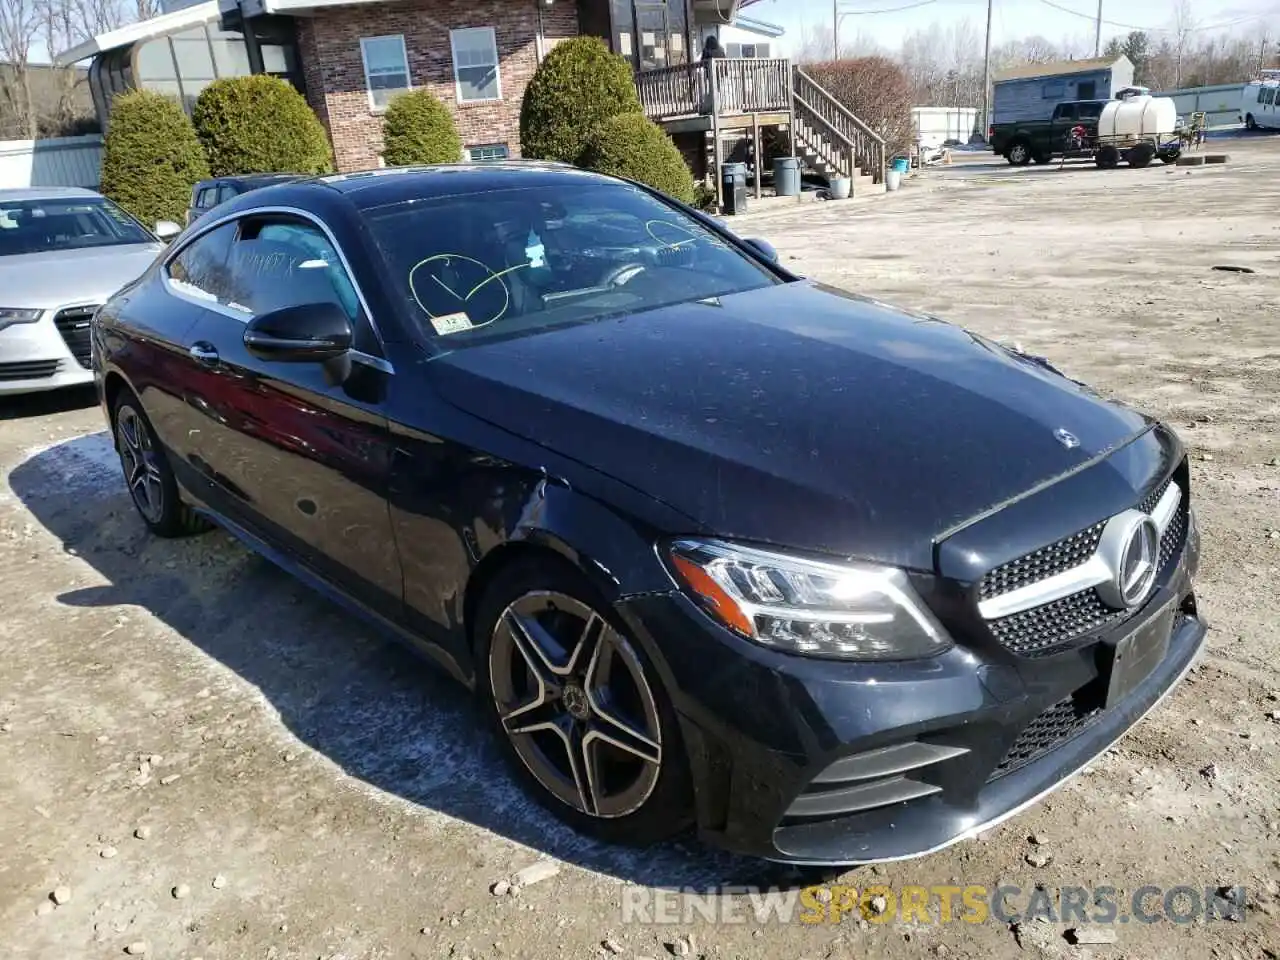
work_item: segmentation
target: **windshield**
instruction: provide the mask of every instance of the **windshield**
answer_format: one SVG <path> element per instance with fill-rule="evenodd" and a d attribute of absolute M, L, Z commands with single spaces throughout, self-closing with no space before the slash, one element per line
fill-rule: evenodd
<path fill-rule="evenodd" d="M 584 322 L 740 292 L 782 282 L 779 278 L 693 219 L 638 188 L 623 184 L 575 182 L 439 198 L 378 208 L 367 213 L 374 236 L 419 331 L 450 349 L 570 323 Z"/>
<path fill-rule="evenodd" d="M 39 253 L 129 244 L 155 243 L 156 239 L 119 207 L 104 198 L 79 198 L 8 201 L 0 200 L 0 256 Z"/>

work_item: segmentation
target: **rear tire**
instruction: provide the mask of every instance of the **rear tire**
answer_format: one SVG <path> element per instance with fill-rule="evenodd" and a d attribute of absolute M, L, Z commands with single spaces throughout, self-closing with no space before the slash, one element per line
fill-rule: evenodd
<path fill-rule="evenodd" d="M 157 535 L 168 539 L 206 532 L 212 525 L 182 501 L 175 477 L 159 442 L 141 404 L 131 392 L 124 390 L 117 398 L 112 411 L 112 424 L 115 443 L 131 498 L 135 508 L 150 530 Z"/>
<path fill-rule="evenodd" d="M 1011 145 L 1008 155 L 1008 159 L 1009 163 L 1015 166 L 1025 166 L 1032 161 L 1032 152 L 1029 143 L 1023 140 L 1019 140 Z"/>
<path fill-rule="evenodd" d="M 688 764 L 675 711 L 652 662 L 588 582 L 571 566 L 550 556 L 520 558 L 498 573 L 480 600 L 474 622 L 477 654 L 477 693 L 512 770 L 541 805 L 578 831 L 611 843 L 647 846 L 679 833 L 693 822 L 692 791 Z"/>
<path fill-rule="evenodd" d="M 1140 169 L 1149 166 L 1155 156 L 1155 150 L 1150 144 L 1140 144 L 1131 148 L 1127 153 L 1127 163 L 1131 168 Z"/>
<path fill-rule="evenodd" d="M 1095 163 L 1098 168 L 1107 170 L 1114 169 L 1118 166 L 1120 158 L 1119 151 L 1113 146 L 1104 146 L 1099 148 L 1095 156 Z"/>

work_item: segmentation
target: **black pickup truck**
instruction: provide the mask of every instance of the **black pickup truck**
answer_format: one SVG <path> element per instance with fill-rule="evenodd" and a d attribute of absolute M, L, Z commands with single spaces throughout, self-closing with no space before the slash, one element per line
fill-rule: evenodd
<path fill-rule="evenodd" d="M 1004 157 L 1013 165 L 1025 165 L 1031 162 L 1046 163 L 1056 156 L 1061 156 L 1068 145 L 1070 130 L 1082 125 L 1090 142 L 1096 137 L 1100 115 L 1108 100 L 1083 100 L 1057 103 L 1051 118 L 1044 120 L 1027 120 L 994 124 L 990 132 L 990 142 L 994 153 Z"/>

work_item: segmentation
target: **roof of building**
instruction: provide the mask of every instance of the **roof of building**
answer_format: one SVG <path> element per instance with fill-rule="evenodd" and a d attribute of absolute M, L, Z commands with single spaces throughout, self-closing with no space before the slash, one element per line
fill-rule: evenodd
<path fill-rule="evenodd" d="M 219 18 L 219 7 L 218 0 L 205 1 L 103 33 L 67 50 L 55 54 L 52 58 L 54 65 L 65 66 L 106 51 L 116 49 L 184 30 Z"/>
<path fill-rule="evenodd" d="M 738 15 L 731 25 L 738 28 L 770 38 L 777 38 L 783 36 L 786 28 L 775 24 L 749 17 Z"/>
<path fill-rule="evenodd" d="M 995 83 L 1010 80 L 1030 79 L 1077 74 L 1108 69 L 1128 59 L 1122 55 L 1118 57 L 1105 57 L 1075 60 L 1054 61 L 1022 65 L 997 72 L 994 76 Z"/>

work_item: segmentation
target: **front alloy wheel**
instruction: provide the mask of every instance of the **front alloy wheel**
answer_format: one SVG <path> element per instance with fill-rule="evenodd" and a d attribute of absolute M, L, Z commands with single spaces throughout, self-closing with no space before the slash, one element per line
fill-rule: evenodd
<path fill-rule="evenodd" d="M 674 711 L 646 655 L 605 612 L 609 609 L 573 571 L 558 564 L 520 563 L 505 571 L 486 592 L 476 623 L 486 642 L 481 651 L 481 688 L 509 758 L 543 804 L 574 827 L 607 840 L 641 845 L 656 842 L 684 828 L 691 816 L 688 772 Z"/>
<path fill-rule="evenodd" d="M 574 598 L 553 592 L 533 592 L 509 604 L 498 624 L 490 647 L 490 679 L 501 722 L 519 758 L 544 788 L 575 810 L 593 816 L 611 818 L 632 814 L 644 804 L 656 785 L 662 761 L 661 725 L 655 700 L 634 649 L 603 618 Z"/>

